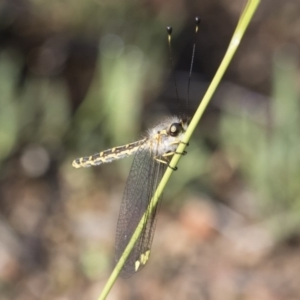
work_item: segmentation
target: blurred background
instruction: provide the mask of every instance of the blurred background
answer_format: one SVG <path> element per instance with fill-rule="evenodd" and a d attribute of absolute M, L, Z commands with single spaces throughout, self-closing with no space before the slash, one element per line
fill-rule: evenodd
<path fill-rule="evenodd" d="M 208 0 L 199 1 L 119 0 L 110 1 L 92 0 L 0 0 L 0 299 L 97 299 L 114 265 L 114 240 L 120 202 L 132 158 L 93 168 L 75 170 L 71 165 L 73 159 L 137 140 L 149 128 L 162 118 L 186 110 L 188 76 L 194 39 L 194 19 L 198 14 L 202 20 L 198 36 L 187 112 L 192 116 L 220 63 L 246 1 Z M 143 270 L 127 280 L 118 279 L 107 299 L 262 299 L 299 299 L 300 241 L 300 170 L 299 67 L 300 1 L 265 0 L 260 6 L 226 74 L 188 147 L 188 155 L 182 158 L 165 191 L 159 214 L 150 260 Z M 179 96 L 176 100 L 168 52 L 166 26 L 173 25 L 173 50 Z"/>

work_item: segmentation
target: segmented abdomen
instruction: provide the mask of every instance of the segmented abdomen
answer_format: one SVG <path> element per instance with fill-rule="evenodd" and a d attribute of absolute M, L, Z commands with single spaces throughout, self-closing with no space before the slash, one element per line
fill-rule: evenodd
<path fill-rule="evenodd" d="M 129 156 L 133 154 L 138 150 L 140 146 L 146 143 L 147 139 L 143 139 L 143 140 L 138 141 L 121 146 L 112 148 L 93 155 L 79 158 L 75 159 L 72 163 L 72 166 L 76 168 L 85 167 L 95 166 L 104 163 L 112 162 L 112 161 L 116 160 Z"/>

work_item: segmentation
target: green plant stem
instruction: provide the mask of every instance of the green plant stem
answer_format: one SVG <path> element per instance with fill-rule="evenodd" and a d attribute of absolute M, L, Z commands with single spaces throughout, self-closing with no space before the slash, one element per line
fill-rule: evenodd
<path fill-rule="evenodd" d="M 209 87 L 196 112 L 193 117 L 181 143 L 176 150 L 177 153 L 182 153 L 185 149 L 186 145 L 189 141 L 191 136 L 199 122 L 216 89 L 229 65 L 252 18 L 259 4 L 260 0 L 249 0 L 243 12 L 242 13 L 237 26 L 225 55 Z M 99 297 L 98 300 L 104 300 L 107 296 L 118 276 L 126 260 L 129 255 L 142 231 L 146 216 L 145 213 L 139 223 L 123 254 L 114 269 Z M 149 205 L 149 210 L 155 208 L 158 200 L 164 189 L 170 177 L 173 172 L 173 168 L 167 168 L 167 169 Z M 175 154 L 170 162 L 170 166 L 175 168 L 182 154 Z"/>

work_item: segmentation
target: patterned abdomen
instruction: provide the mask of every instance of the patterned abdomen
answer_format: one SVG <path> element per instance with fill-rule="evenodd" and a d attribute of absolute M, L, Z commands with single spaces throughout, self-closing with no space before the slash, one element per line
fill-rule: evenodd
<path fill-rule="evenodd" d="M 103 163 L 108 163 L 131 155 L 135 153 L 141 145 L 143 145 L 147 140 L 148 139 L 145 139 L 125 145 L 117 147 L 112 148 L 93 155 L 79 158 L 75 159 L 72 163 L 72 166 L 76 168 L 85 167 L 87 167 L 99 165 Z"/>

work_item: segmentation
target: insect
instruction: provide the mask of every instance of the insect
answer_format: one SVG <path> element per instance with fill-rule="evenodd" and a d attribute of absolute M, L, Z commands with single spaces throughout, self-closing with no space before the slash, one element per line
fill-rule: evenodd
<path fill-rule="evenodd" d="M 89 156 L 75 159 L 72 164 L 75 168 L 94 166 L 120 159 L 135 154 L 133 162 L 126 185 L 121 205 L 117 227 L 115 251 L 116 260 L 118 261 L 126 247 L 140 220 L 146 211 L 146 219 L 143 230 L 132 251 L 126 261 L 121 273 L 124 277 L 128 277 L 141 269 L 146 263 L 150 254 L 150 249 L 155 229 L 156 215 L 156 207 L 150 213 L 148 209 L 149 202 L 154 194 L 161 179 L 169 163 L 170 159 L 174 154 L 178 145 L 181 141 L 188 126 L 189 120 L 186 118 L 172 117 L 165 120 L 153 128 L 149 130 L 145 137 L 138 141 L 125 145 L 109 149 L 99 153 Z"/>
<path fill-rule="evenodd" d="M 134 158 L 125 188 L 121 204 L 116 233 L 115 254 L 116 261 L 118 261 L 122 255 L 142 217 L 145 213 L 145 222 L 142 231 L 126 261 L 121 272 L 121 276 L 128 277 L 140 270 L 148 261 L 155 228 L 157 211 L 157 205 L 153 209 L 149 209 L 149 204 L 167 168 L 172 157 L 176 152 L 177 147 L 181 143 L 189 123 L 188 117 L 180 117 L 174 116 L 166 119 L 148 131 L 144 138 L 135 142 L 121 146 L 115 147 L 93 155 L 75 159 L 72 164 L 75 168 L 95 166 L 130 156 L 134 154 Z M 169 46 L 172 28 L 168 27 Z M 200 19 L 196 17 L 196 32 L 197 32 Z"/>

